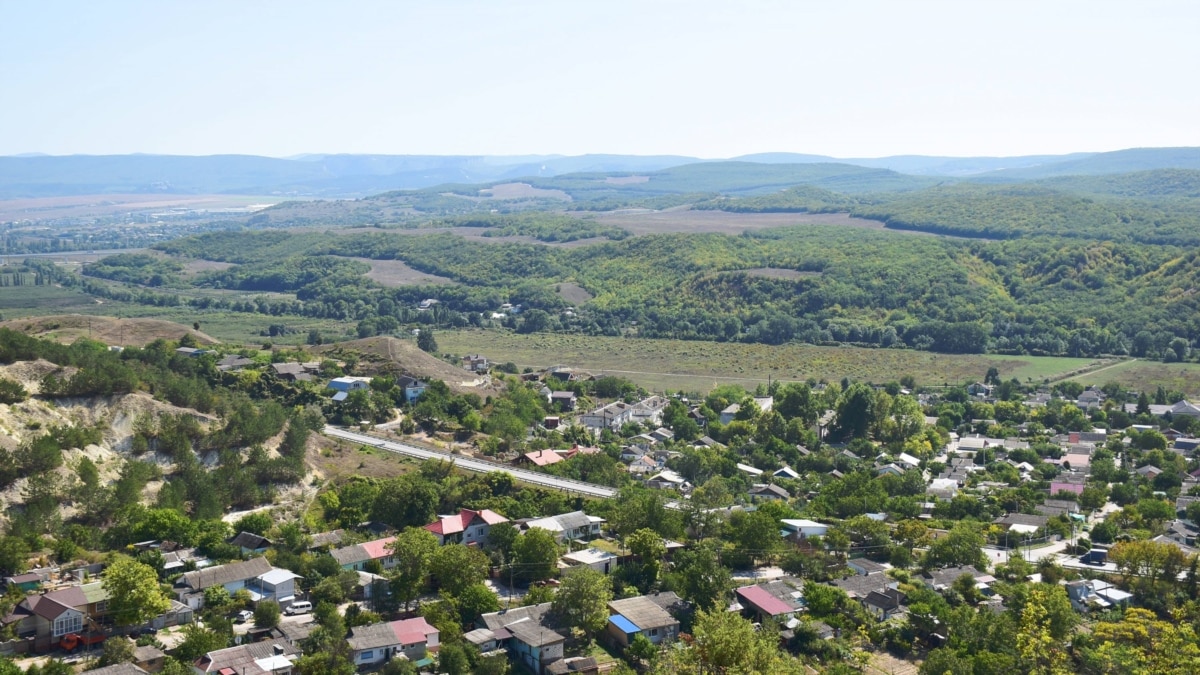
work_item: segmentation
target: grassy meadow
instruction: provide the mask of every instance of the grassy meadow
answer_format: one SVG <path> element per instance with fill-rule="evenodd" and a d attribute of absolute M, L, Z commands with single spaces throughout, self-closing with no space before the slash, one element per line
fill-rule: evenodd
<path fill-rule="evenodd" d="M 1107 382 L 1117 382 L 1126 387 L 1131 389 L 1152 391 L 1160 385 L 1168 390 L 1180 391 L 1190 396 L 1200 396 L 1200 364 L 1192 363 L 1166 363 L 1136 359 L 1119 363 L 1075 378 L 1082 383 L 1101 385 Z"/>
<path fill-rule="evenodd" d="M 882 383 L 909 374 L 925 385 L 961 384 L 982 379 L 989 368 L 995 366 L 1003 377 L 1035 382 L 1059 377 L 1086 368 L 1102 365 L 1101 361 L 1079 358 L 988 355 L 950 355 L 918 351 L 816 346 L 799 344 L 771 345 L 543 334 L 520 335 L 512 332 L 477 331 L 441 331 L 437 333 L 438 350 L 457 354 L 480 353 L 497 362 L 511 361 L 522 367 L 573 366 L 596 373 L 619 374 L 653 390 L 676 389 L 704 392 L 721 383 L 738 383 L 753 386 L 770 378 L 786 380 L 824 379 L 837 381 L 844 377 Z"/>

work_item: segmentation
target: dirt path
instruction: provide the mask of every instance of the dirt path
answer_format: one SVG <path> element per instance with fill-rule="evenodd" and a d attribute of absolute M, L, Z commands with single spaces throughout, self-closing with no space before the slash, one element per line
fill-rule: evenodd
<path fill-rule="evenodd" d="M 1110 369 L 1137 361 L 1137 357 L 1129 359 L 1120 359 L 1113 362 L 1102 365 L 1094 369 L 1084 368 L 1062 375 L 1056 376 L 1049 379 L 1050 384 L 1067 380 L 1083 375 L 1093 375 Z"/>

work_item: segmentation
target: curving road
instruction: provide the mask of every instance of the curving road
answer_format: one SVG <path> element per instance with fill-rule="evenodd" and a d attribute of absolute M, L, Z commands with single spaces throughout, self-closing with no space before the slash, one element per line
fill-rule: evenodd
<path fill-rule="evenodd" d="M 437 459 L 453 462 L 458 468 L 474 472 L 485 473 L 500 471 L 508 473 L 521 482 L 600 498 L 613 498 L 618 491 L 614 488 L 562 478 L 509 466 L 393 442 L 327 425 L 324 430 L 325 435 L 365 445 L 368 445 L 417 459 Z"/>

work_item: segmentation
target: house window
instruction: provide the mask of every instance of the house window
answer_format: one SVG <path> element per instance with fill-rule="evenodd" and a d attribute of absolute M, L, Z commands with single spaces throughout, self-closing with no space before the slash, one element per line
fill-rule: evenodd
<path fill-rule="evenodd" d="M 368 651 L 362 652 L 360 656 L 360 660 L 365 661 L 373 659 L 373 649 Z"/>
<path fill-rule="evenodd" d="M 53 637 L 59 637 L 68 633 L 74 632 L 78 632 L 82 630 L 82 617 L 79 615 L 63 615 L 54 621 Z"/>
<path fill-rule="evenodd" d="M 660 630 L 656 628 L 652 628 L 650 632 L 650 636 L 653 637 L 658 637 L 659 631 Z"/>
<path fill-rule="evenodd" d="M 107 601 L 101 601 L 96 604 L 95 611 L 98 612 L 103 612 L 107 611 Z"/>

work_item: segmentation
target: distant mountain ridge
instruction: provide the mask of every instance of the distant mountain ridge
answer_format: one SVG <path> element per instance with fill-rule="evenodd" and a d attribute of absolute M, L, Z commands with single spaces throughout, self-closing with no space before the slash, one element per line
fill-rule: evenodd
<path fill-rule="evenodd" d="M 57 156 L 33 155 L 0 157 L 0 199 L 122 193 L 204 194 L 211 193 L 320 197 L 331 198 L 360 197 L 392 190 L 419 189 L 448 184 L 475 184 L 591 173 L 625 173 L 654 172 L 686 165 L 722 163 L 733 171 L 750 164 L 842 164 L 934 179 L 938 177 L 996 182 L 1011 182 L 1076 175 L 1100 175 L 1164 169 L 1200 169 L 1200 148 L 1141 148 L 1102 153 L 961 158 L 911 155 L 880 158 L 844 159 L 808 154 L 784 153 L 758 153 L 725 160 L 672 155 L 645 156 L 605 154 L 580 155 L 470 156 L 315 154 L 286 158 L 239 155 L 188 156 L 156 155 Z"/>

